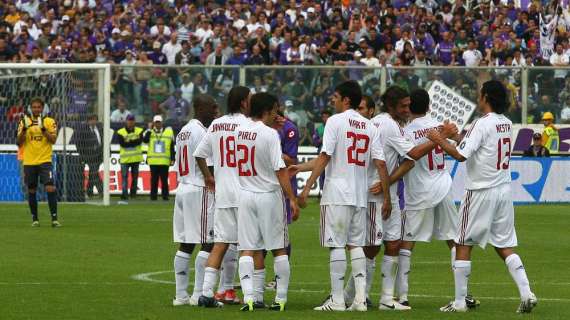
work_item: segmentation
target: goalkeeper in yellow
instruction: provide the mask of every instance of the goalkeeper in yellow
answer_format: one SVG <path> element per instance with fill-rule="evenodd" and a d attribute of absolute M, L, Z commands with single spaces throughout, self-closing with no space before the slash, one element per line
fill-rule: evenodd
<path fill-rule="evenodd" d="M 38 210 L 38 204 L 36 196 L 38 181 L 45 186 L 52 222 L 52 227 L 61 227 L 57 215 L 57 198 L 52 171 L 52 145 L 56 142 L 57 125 L 53 118 L 41 116 L 44 106 L 44 101 L 40 98 L 34 98 L 31 102 L 31 116 L 27 115 L 23 116 L 19 123 L 18 129 L 17 142 L 19 146 L 23 147 L 23 158 L 25 181 L 28 188 L 28 201 L 33 220 L 32 227 L 39 227 Z"/>

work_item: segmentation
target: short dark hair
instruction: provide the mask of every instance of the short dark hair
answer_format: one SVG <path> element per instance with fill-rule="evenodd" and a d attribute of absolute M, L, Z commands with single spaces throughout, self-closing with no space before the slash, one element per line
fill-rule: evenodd
<path fill-rule="evenodd" d="M 275 107 L 279 100 L 273 95 L 265 92 L 260 92 L 252 95 L 251 100 L 251 107 L 250 116 L 253 118 L 261 118 L 264 112 L 269 112 Z"/>
<path fill-rule="evenodd" d="M 194 96 L 192 104 L 194 109 L 203 108 L 216 105 L 216 102 L 214 98 L 209 95 L 205 94 L 199 94 L 195 96 Z"/>
<path fill-rule="evenodd" d="M 363 95 L 362 100 L 364 100 L 366 104 L 366 106 L 368 110 L 377 108 L 375 102 L 371 96 L 367 95 Z"/>
<path fill-rule="evenodd" d="M 331 114 L 332 116 L 332 112 L 328 109 L 325 109 L 321 111 L 321 115 L 322 115 L 326 114 L 330 116 Z"/>
<path fill-rule="evenodd" d="M 503 83 L 497 80 L 489 80 L 483 84 L 481 90 L 481 94 L 486 100 L 490 105 L 493 111 L 498 114 L 502 114 L 506 112 L 510 105 L 510 101 L 507 92 L 507 90 Z"/>
<path fill-rule="evenodd" d="M 250 90 L 249 88 L 242 86 L 234 86 L 229 92 L 227 101 L 228 113 L 232 114 L 233 113 L 240 113 L 241 109 L 242 102 L 249 96 Z"/>
<path fill-rule="evenodd" d="M 396 107 L 399 101 L 410 96 L 406 89 L 396 85 L 394 85 L 389 87 L 381 97 L 382 103 L 382 111 L 387 112 L 389 107 Z"/>
<path fill-rule="evenodd" d="M 87 119 L 88 120 L 98 120 L 98 115 L 96 114 L 90 114 Z"/>
<path fill-rule="evenodd" d="M 336 86 L 335 92 L 338 92 L 342 99 L 347 97 L 350 101 L 350 107 L 353 109 L 357 109 L 362 99 L 362 91 L 360 86 L 357 82 L 353 80 L 349 80 L 342 83 Z"/>
<path fill-rule="evenodd" d="M 413 91 L 412 91 L 410 95 L 411 101 L 410 107 L 410 111 L 414 114 L 426 114 L 429 108 L 430 99 L 429 95 L 427 91 L 423 89 L 417 89 Z"/>

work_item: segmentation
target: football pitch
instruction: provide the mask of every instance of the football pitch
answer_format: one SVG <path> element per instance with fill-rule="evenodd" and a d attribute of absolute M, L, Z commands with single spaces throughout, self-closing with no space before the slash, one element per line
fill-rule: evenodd
<path fill-rule="evenodd" d="M 173 257 L 176 248 L 172 241 L 172 203 L 151 203 L 142 201 L 128 206 L 60 205 L 62 229 L 51 229 L 46 204 L 40 205 L 41 228 L 32 228 L 27 204 L 0 204 L 0 319 L 251 319 L 493 319 L 570 319 L 570 206 L 522 206 L 516 208 L 516 224 L 521 256 L 539 304 L 530 316 L 514 314 L 519 302 L 518 292 L 505 266 L 492 249 L 474 251 L 473 271 L 470 280 L 470 292 L 481 301 L 481 307 L 467 314 L 443 314 L 437 309 L 451 300 L 454 290 L 447 246 L 441 242 L 418 245 L 414 253 L 412 271 L 410 275 L 410 301 L 414 310 L 398 313 L 377 310 L 380 286 L 380 265 L 378 261 L 371 299 L 375 308 L 365 313 L 320 313 L 313 310 L 329 293 L 328 251 L 318 245 L 319 212 L 316 201 L 302 211 L 300 219 L 289 227 L 293 246 L 291 282 L 287 312 L 283 313 L 262 310 L 251 313 L 240 312 L 238 306 L 227 306 L 222 309 L 204 309 L 196 307 L 171 307 L 174 294 Z M 272 258 L 266 262 L 268 278 L 272 275 Z M 266 303 L 273 299 L 275 292 L 266 292 Z"/>

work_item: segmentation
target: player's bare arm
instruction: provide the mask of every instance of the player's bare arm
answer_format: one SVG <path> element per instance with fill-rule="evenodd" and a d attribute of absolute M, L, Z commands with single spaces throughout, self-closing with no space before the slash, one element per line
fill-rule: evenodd
<path fill-rule="evenodd" d="M 322 173 L 329 162 L 331 158 L 331 156 L 323 152 L 314 160 L 314 167 L 312 173 L 305 186 L 299 198 L 299 203 L 301 207 L 306 206 L 306 200 L 309 194 L 311 186 L 315 183 L 318 178 Z"/>
<path fill-rule="evenodd" d="M 392 206 L 390 194 L 389 185 L 390 178 L 387 171 L 386 162 L 378 159 L 374 159 L 373 161 L 378 171 L 379 176 L 381 180 L 379 183 L 383 189 L 387 191 L 384 197 L 384 201 L 382 207 L 382 217 L 385 221 L 391 216 Z"/>
<path fill-rule="evenodd" d="M 290 178 L 291 177 L 299 173 L 300 172 L 304 172 L 311 171 L 314 169 L 318 158 L 315 158 L 311 160 L 306 162 L 290 165 L 287 169 L 289 173 Z"/>
<path fill-rule="evenodd" d="M 207 188 L 213 191 L 215 190 L 215 180 L 213 175 L 208 167 L 206 160 L 206 159 L 198 157 L 195 157 L 198 166 L 204 177 L 204 181 L 206 185 Z"/>
<path fill-rule="evenodd" d="M 429 139 L 433 142 L 437 144 L 449 155 L 455 159 L 462 162 L 466 160 L 466 158 L 461 155 L 458 151 L 457 148 L 448 142 L 447 139 L 442 136 L 441 133 L 436 130 L 433 129 L 428 132 L 427 137 Z"/>
<path fill-rule="evenodd" d="M 284 161 L 287 166 L 291 166 L 296 164 L 297 160 L 285 154 L 283 154 L 282 157 Z"/>
<path fill-rule="evenodd" d="M 280 184 L 287 198 L 290 203 L 291 208 L 292 220 L 295 221 L 299 218 L 299 214 L 300 212 L 299 207 L 296 196 L 293 192 L 289 179 L 288 170 L 285 168 L 283 168 L 276 172 L 276 174 Z"/>
<path fill-rule="evenodd" d="M 415 166 L 415 161 L 410 160 L 405 158 L 404 161 L 390 174 L 389 179 L 389 183 L 388 187 L 393 184 L 400 180 L 404 176 Z M 386 189 L 380 181 L 371 186 L 369 190 L 371 193 L 376 195 L 382 193 Z"/>

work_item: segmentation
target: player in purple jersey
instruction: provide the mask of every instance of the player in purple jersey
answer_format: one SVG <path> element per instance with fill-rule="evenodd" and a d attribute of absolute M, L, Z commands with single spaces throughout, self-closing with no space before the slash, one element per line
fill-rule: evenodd
<path fill-rule="evenodd" d="M 297 155 L 298 153 L 299 139 L 299 132 L 297 127 L 294 122 L 284 116 L 282 112 L 280 112 L 280 115 L 284 121 L 282 126 L 278 130 L 280 138 L 282 151 L 284 160 L 287 166 L 294 165 L 298 163 Z M 297 184 L 296 175 L 291 177 L 291 186 L 294 194 L 297 195 Z M 287 214 L 288 224 L 292 223 L 291 222 L 291 211 L 287 201 Z"/>

